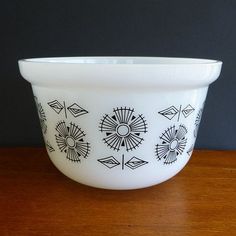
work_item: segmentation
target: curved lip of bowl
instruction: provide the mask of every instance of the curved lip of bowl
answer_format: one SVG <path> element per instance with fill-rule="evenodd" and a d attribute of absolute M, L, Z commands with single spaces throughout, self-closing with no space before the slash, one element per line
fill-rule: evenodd
<path fill-rule="evenodd" d="M 193 58 L 171 57 L 161 57 L 131 56 L 84 56 L 82 57 L 50 57 L 36 58 L 20 59 L 19 62 L 32 63 L 55 64 L 68 64 L 91 65 L 101 64 L 106 65 L 153 65 L 157 66 L 164 65 L 191 65 L 208 64 L 206 65 L 213 64 L 222 64 L 222 61 L 211 59 Z"/>
<path fill-rule="evenodd" d="M 33 85 L 45 87 L 83 87 L 106 88 L 119 88 L 126 89 L 139 88 L 160 89 L 164 88 L 169 89 L 177 89 L 194 88 L 207 86 L 217 79 L 221 70 L 222 62 L 217 60 L 190 58 L 164 57 L 105 57 L 92 57 L 58 57 L 38 58 L 22 59 L 18 61 L 21 75 Z"/>

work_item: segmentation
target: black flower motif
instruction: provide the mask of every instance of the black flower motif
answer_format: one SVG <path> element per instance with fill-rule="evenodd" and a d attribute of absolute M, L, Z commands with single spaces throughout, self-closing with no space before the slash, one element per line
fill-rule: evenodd
<path fill-rule="evenodd" d="M 187 140 L 188 139 L 184 136 L 187 134 L 187 129 L 184 125 L 180 125 L 178 130 L 177 128 L 176 130 L 175 125 L 173 126 L 168 128 L 160 137 L 162 141 L 162 143 L 156 145 L 156 151 L 157 159 L 159 160 L 164 159 L 164 164 L 170 164 L 176 161 L 177 160 L 177 156 L 182 154 L 186 146 Z"/>
<path fill-rule="evenodd" d="M 111 148 L 117 151 L 119 151 L 121 147 L 125 147 L 126 151 L 130 151 L 136 148 L 141 144 L 144 139 L 140 135 L 147 132 L 147 125 L 143 115 L 134 115 L 134 109 L 126 108 L 117 108 L 113 110 L 113 115 L 105 115 L 102 120 L 100 124 L 100 131 L 105 133 L 106 137 L 102 140 Z"/>
<path fill-rule="evenodd" d="M 88 156 L 90 149 L 90 145 L 89 143 L 84 141 L 84 138 L 85 134 L 78 126 L 73 123 L 70 123 L 68 127 L 65 122 L 66 121 L 62 121 L 58 123 L 56 127 L 56 131 L 58 132 L 58 135 L 55 135 L 57 144 L 61 152 L 65 151 L 66 155 L 66 158 L 72 161 L 76 162 L 80 162 L 81 158 L 85 158 Z"/>
<path fill-rule="evenodd" d="M 43 108 L 41 104 L 40 102 L 39 104 L 37 97 L 35 97 L 36 106 L 37 106 L 38 115 L 40 122 L 40 123 L 42 130 L 43 134 L 46 134 L 47 130 L 47 128 L 46 121 L 47 121 L 45 113 Z"/>
<path fill-rule="evenodd" d="M 196 139 L 200 125 L 202 115 L 203 111 L 203 108 L 201 108 L 198 113 L 195 121 L 195 125 L 194 136 Z"/>

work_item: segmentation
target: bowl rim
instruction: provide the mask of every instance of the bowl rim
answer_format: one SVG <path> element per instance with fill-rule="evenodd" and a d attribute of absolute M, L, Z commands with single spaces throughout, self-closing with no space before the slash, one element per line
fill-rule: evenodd
<path fill-rule="evenodd" d="M 222 61 L 213 59 L 194 58 L 182 57 L 163 57 L 141 56 L 78 56 L 72 57 L 50 57 L 28 58 L 18 60 L 19 63 L 23 62 L 23 63 L 58 64 L 67 64 L 90 65 L 97 65 L 95 64 L 112 65 L 150 65 L 160 66 L 167 65 L 198 65 L 207 64 L 205 65 L 214 64 L 222 64 Z"/>
<path fill-rule="evenodd" d="M 33 85 L 48 87 L 69 87 L 67 88 L 83 87 L 125 89 L 133 88 L 142 89 L 146 88 L 151 89 L 173 88 L 177 89 L 194 88 L 207 86 L 213 82 L 219 77 L 222 65 L 222 62 L 218 60 L 190 58 L 164 57 L 48 57 L 46 58 L 38 58 L 22 59 L 18 61 L 20 73 L 25 79 Z"/>

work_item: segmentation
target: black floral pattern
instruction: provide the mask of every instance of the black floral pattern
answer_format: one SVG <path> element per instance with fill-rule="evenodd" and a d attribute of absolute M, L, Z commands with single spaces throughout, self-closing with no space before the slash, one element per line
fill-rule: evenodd
<path fill-rule="evenodd" d="M 59 134 L 55 135 L 57 144 L 61 152 L 65 152 L 66 154 L 66 158 L 69 160 L 76 162 L 80 162 L 82 158 L 87 158 L 88 155 L 90 150 L 90 144 L 84 140 L 85 134 L 78 126 L 73 123 L 71 123 L 67 126 L 65 122 L 66 121 L 62 121 L 57 124 L 56 129 L 57 133 Z"/>
<path fill-rule="evenodd" d="M 201 108 L 198 113 L 195 121 L 195 125 L 194 136 L 196 139 L 200 125 L 202 115 L 203 111 L 203 108 Z"/>
<path fill-rule="evenodd" d="M 156 155 L 158 160 L 160 160 L 164 159 L 164 164 L 170 164 L 176 161 L 178 156 L 182 154 L 186 146 L 187 140 L 187 138 L 185 137 L 187 133 L 187 129 L 184 125 L 180 125 L 178 129 L 176 129 L 175 125 L 170 127 L 160 136 L 161 141 L 162 140 L 161 144 L 157 144 L 156 147 Z"/>
<path fill-rule="evenodd" d="M 37 97 L 35 97 L 35 102 L 37 107 L 38 115 L 40 122 L 41 127 L 43 134 L 46 134 L 47 130 L 47 126 L 46 124 L 47 118 L 46 120 L 46 115 L 43 108 L 41 103 L 39 102 L 38 101 Z"/>
<path fill-rule="evenodd" d="M 105 133 L 106 137 L 102 139 L 109 147 L 117 151 L 119 151 L 121 147 L 125 147 L 126 151 L 130 151 L 137 148 L 141 144 L 143 140 L 142 133 L 147 133 L 147 125 L 143 115 L 134 115 L 134 109 L 126 108 L 117 108 L 113 110 L 113 114 L 111 115 L 106 114 L 101 121 L 100 126 L 100 131 Z"/>

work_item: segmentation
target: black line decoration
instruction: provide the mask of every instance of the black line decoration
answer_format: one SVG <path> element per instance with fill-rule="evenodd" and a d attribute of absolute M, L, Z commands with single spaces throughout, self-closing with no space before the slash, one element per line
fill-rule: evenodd
<path fill-rule="evenodd" d="M 49 142 L 50 141 L 46 141 L 45 145 L 46 145 L 47 150 L 50 152 L 54 152 L 55 150 Z"/>
<path fill-rule="evenodd" d="M 198 113 L 195 121 L 195 125 L 194 136 L 196 139 L 200 125 L 202 115 L 203 111 L 203 108 L 201 108 Z"/>
<path fill-rule="evenodd" d="M 46 115 L 43 108 L 41 103 L 39 103 L 37 98 L 35 95 L 34 99 L 35 97 L 35 102 L 37 107 L 38 115 L 41 127 L 43 134 L 46 134 L 47 130 L 47 126 L 46 124 L 47 118 L 46 120 Z"/>
<path fill-rule="evenodd" d="M 149 162 L 140 159 L 134 156 L 135 157 L 133 157 L 128 161 L 125 163 L 126 166 L 133 170 L 142 166 L 148 163 Z"/>
<path fill-rule="evenodd" d="M 121 165 L 121 169 L 124 170 L 125 168 L 125 166 L 131 169 L 132 170 L 136 169 L 144 165 L 148 164 L 148 162 L 134 156 L 132 158 L 125 162 L 125 158 L 124 154 L 122 154 L 121 159 L 121 161 L 120 161 L 113 156 L 105 157 L 107 158 L 103 158 L 96 160 L 99 162 L 110 169 L 111 169 L 120 165 Z"/>
<path fill-rule="evenodd" d="M 70 114 L 76 118 L 80 116 L 88 113 L 88 111 L 83 108 L 76 103 L 74 103 L 71 105 L 67 107 L 65 102 L 64 100 L 61 104 L 58 100 L 54 100 L 50 102 L 48 102 L 48 105 L 58 114 L 59 114 L 63 111 L 66 118 L 67 118 L 67 109 L 70 113 Z"/>
<path fill-rule="evenodd" d="M 191 115 L 194 111 L 195 110 L 189 103 L 187 106 L 182 109 L 182 105 L 181 104 L 179 108 L 178 108 L 174 106 L 173 105 L 165 109 L 158 112 L 161 115 L 170 120 L 171 120 L 175 117 L 177 117 L 177 121 L 179 121 L 181 116 L 181 114 L 186 118 Z"/>
<path fill-rule="evenodd" d="M 160 114 L 167 118 L 167 119 L 172 120 L 179 112 L 179 110 L 174 106 L 172 106 L 168 108 L 158 112 Z"/>
<path fill-rule="evenodd" d="M 124 154 L 122 154 L 122 170 L 124 170 L 125 161 Z"/>
<path fill-rule="evenodd" d="M 66 158 L 72 161 L 76 162 L 80 162 L 82 157 L 83 158 L 87 158 L 88 155 L 90 150 L 90 145 L 89 143 L 84 141 L 85 133 L 78 126 L 73 123 L 70 123 L 68 127 L 65 122 L 66 121 L 62 121 L 57 124 L 56 129 L 57 133 L 59 134 L 55 135 L 57 144 L 61 152 L 65 152 L 66 154 Z"/>
<path fill-rule="evenodd" d="M 182 113 L 186 119 L 190 114 L 192 114 L 195 109 L 189 104 L 182 110 Z"/>
<path fill-rule="evenodd" d="M 109 157 L 98 159 L 99 162 L 104 165 L 110 169 L 111 169 L 117 166 L 118 165 L 120 165 L 120 163 L 117 159 L 112 156 L 109 156 Z"/>
<path fill-rule="evenodd" d="M 182 155 L 187 143 L 187 138 L 185 137 L 187 133 L 187 128 L 183 125 L 179 125 L 179 129 L 176 129 L 175 125 L 170 127 L 159 137 L 162 141 L 162 143 L 156 145 L 156 151 L 157 159 L 159 160 L 164 159 L 164 164 L 170 164 L 176 161 L 177 160 L 177 156 Z"/>
<path fill-rule="evenodd" d="M 71 106 L 67 107 L 68 111 L 76 118 L 77 117 L 88 113 L 88 111 L 83 108 L 76 103 L 73 103 Z"/>
<path fill-rule="evenodd" d="M 147 126 L 146 121 L 142 115 L 134 115 L 134 109 L 126 108 L 126 107 L 119 108 L 113 109 L 113 114 L 111 115 L 105 114 L 102 119 L 99 127 L 101 132 L 105 132 L 106 137 L 102 139 L 110 148 L 114 150 L 119 151 L 121 147 L 125 147 L 126 151 L 131 151 L 139 146 L 144 139 L 140 135 L 147 132 Z"/>
<path fill-rule="evenodd" d="M 194 145 L 193 143 L 187 151 L 187 153 L 190 157 L 194 149 Z"/>
<path fill-rule="evenodd" d="M 61 114 L 59 113 L 64 109 L 65 111 L 65 104 L 62 105 L 58 100 L 54 100 L 50 102 L 48 102 L 48 104 L 57 114 Z"/>

